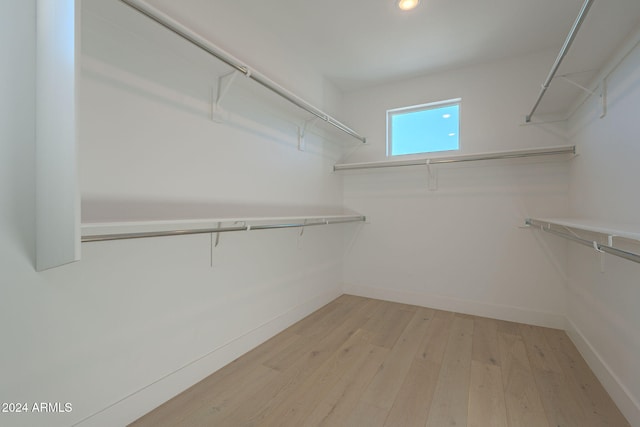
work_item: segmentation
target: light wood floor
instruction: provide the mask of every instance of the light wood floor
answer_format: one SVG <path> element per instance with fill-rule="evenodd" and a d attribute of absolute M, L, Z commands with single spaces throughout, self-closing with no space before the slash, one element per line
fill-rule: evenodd
<path fill-rule="evenodd" d="M 137 426 L 422 426 L 434 427 L 455 426 L 517 426 L 550 427 L 625 426 L 629 425 L 564 332 L 555 330 L 412 306 L 344 295 L 133 423 Z"/>

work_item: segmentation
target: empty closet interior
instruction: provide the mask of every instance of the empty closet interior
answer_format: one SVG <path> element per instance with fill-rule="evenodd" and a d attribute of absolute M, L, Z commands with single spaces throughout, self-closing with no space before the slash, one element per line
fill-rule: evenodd
<path fill-rule="evenodd" d="M 630 425 L 640 425 L 640 310 L 640 167 L 640 3 L 634 0 L 496 1 L 489 4 L 421 0 L 413 11 L 400 11 L 395 1 L 314 2 L 222 2 L 150 0 L 11 0 L 2 18 L 3 40 L 11 40 L 2 69 L 3 98 L 0 241 L 0 318 L 6 328 L 0 360 L 2 425 L 127 425 L 323 307 L 379 307 L 375 301 L 407 305 L 406 325 L 415 313 L 458 312 L 456 327 L 467 328 L 469 318 L 491 318 L 508 330 L 510 322 L 564 331 Z M 429 138 L 401 153 L 403 118 L 430 111 L 446 122 L 441 147 Z M 563 338 L 547 329 L 548 339 L 565 346 Z M 33 411 L 42 401 L 50 411 Z"/>

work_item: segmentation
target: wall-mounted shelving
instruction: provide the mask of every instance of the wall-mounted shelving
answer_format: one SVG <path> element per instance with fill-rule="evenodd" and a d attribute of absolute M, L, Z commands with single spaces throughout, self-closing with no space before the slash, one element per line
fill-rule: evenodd
<path fill-rule="evenodd" d="M 531 227 L 569 240 L 586 246 L 593 247 L 596 251 L 607 253 L 640 263 L 640 254 L 616 247 L 615 239 L 624 239 L 633 243 L 640 245 L 640 224 L 635 225 L 631 224 L 613 224 L 600 221 L 585 219 L 563 218 L 526 218 L 525 224 Z M 587 238 L 578 234 L 584 232 L 598 235 L 602 240 L 607 239 L 606 245 L 600 241 Z"/>
<path fill-rule="evenodd" d="M 302 228 L 316 226 L 360 222 L 364 222 L 366 218 L 362 215 L 351 214 L 345 215 L 278 217 L 244 218 L 221 218 L 194 220 L 146 221 L 102 223 L 87 223 L 82 225 L 82 242 L 86 243 L 113 240 L 122 240 L 142 238 L 176 236 L 196 234 L 204 234 L 239 231 L 247 231 L 290 228 Z"/>
<path fill-rule="evenodd" d="M 275 82 L 263 74 L 244 63 L 208 40 L 164 13 L 143 1 L 137 0 L 120 0 L 123 2 L 204 51 L 231 67 L 236 73 L 240 73 L 264 87 L 299 108 L 309 113 L 314 117 L 358 140 L 365 144 L 366 138 L 351 128 Z M 220 94 L 228 89 L 228 87 L 218 93 L 218 103 L 220 100 Z M 234 78 L 229 78 L 226 83 L 231 84 Z"/>
<path fill-rule="evenodd" d="M 532 118 L 548 88 L 551 83 L 574 40 L 594 1 L 595 0 L 585 0 L 574 23 L 569 32 L 566 39 L 557 56 L 545 81 L 542 85 L 540 92 L 529 114 L 526 115 L 525 120 L 526 123 L 531 123 Z"/>
<path fill-rule="evenodd" d="M 388 160 L 372 162 L 352 163 L 338 164 L 334 165 L 334 171 L 383 168 L 394 167 L 419 166 L 456 163 L 489 160 L 497 160 L 521 158 L 545 156 L 572 155 L 576 155 L 576 147 L 572 145 L 570 146 L 559 146 L 534 149 L 504 151 L 463 155 L 456 155 L 444 157 L 439 157 L 423 158 L 407 160 Z"/>

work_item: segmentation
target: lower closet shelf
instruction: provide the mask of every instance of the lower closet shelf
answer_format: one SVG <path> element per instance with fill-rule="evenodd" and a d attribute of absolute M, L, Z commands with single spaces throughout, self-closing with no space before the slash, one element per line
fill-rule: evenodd
<path fill-rule="evenodd" d="M 367 217 L 357 214 L 341 215 L 307 216 L 281 217 L 239 218 L 223 218 L 191 220 L 147 221 L 100 223 L 86 223 L 81 226 L 82 242 L 91 242 L 155 237 L 242 231 L 261 230 L 283 228 L 301 228 L 315 226 L 347 223 L 364 222 Z"/>
<path fill-rule="evenodd" d="M 527 225 L 583 245 L 592 247 L 599 252 L 603 252 L 618 256 L 635 262 L 640 263 L 640 253 L 633 252 L 616 246 L 614 240 L 619 239 L 623 239 L 628 243 L 635 245 L 640 245 L 640 225 L 634 224 L 615 224 L 592 220 L 585 219 L 563 218 L 527 218 L 525 222 Z M 608 239 L 606 244 L 599 241 L 579 235 L 580 232 L 599 235 L 599 239 Z"/>

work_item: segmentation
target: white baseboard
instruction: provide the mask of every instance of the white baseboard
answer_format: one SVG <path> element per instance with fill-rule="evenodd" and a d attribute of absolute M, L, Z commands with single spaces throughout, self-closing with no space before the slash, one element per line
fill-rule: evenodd
<path fill-rule="evenodd" d="M 428 293 L 378 288 L 348 284 L 343 287 L 344 293 L 359 296 L 427 307 L 437 309 L 486 317 L 565 330 L 566 326 L 566 320 L 564 315 L 554 313 L 532 310 L 520 307 L 501 305 L 462 299 Z"/>
<path fill-rule="evenodd" d="M 301 319 L 342 295 L 339 289 L 332 289 L 292 308 L 248 332 L 228 342 L 221 345 L 206 355 L 171 373 L 114 403 L 102 410 L 78 422 L 73 426 L 90 427 L 108 427 L 116 425 L 127 425 L 160 405 L 262 343 Z"/>
<path fill-rule="evenodd" d="M 612 370 L 589 341 L 571 320 L 567 318 L 567 333 L 587 363 L 620 410 L 632 426 L 640 426 L 640 404 L 632 395 L 620 379 Z"/>
<path fill-rule="evenodd" d="M 128 424 L 176 395 L 270 338 L 302 318 L 330 302 L 339 296 L 341 292 L 329 291 L 301 304 L 227 343 L 222 345 L 203 357 L 149 385 L 81 421 L 75 425 L 85 427 L 96 427 Z M 568 334 L 586 361 L 631 425 L 640 425 L 640 405 L 580 331 L 573 322 L 558 314 L 531 310 L 518 307 L 499 305 L 430 294 L 353 285 L 345 285 L 344 293 L 354 295 L 444 310 L 566 330 Z"/>

